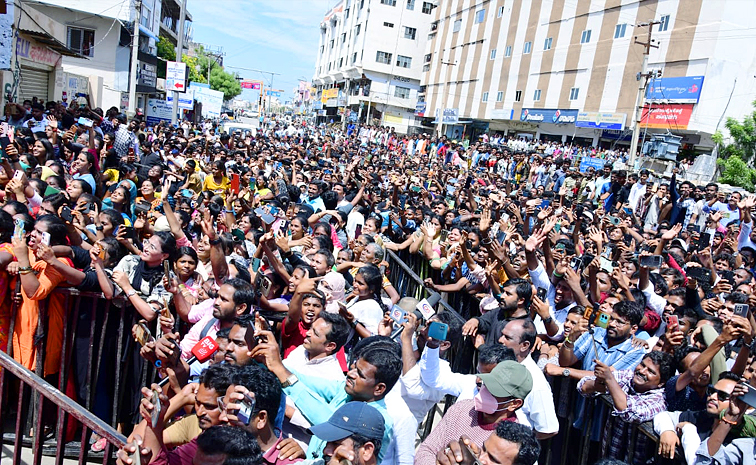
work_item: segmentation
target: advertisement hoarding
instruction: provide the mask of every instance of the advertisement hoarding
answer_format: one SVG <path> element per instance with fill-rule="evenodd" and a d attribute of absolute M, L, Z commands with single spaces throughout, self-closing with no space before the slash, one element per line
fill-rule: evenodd
<path fill-rule="evenodd" d="M 698 103 L 704 79 L 704 76 L 690 76 L 688 77 L 678 77 L 651 79 L 648 83 L 646 94 L 646 100 L 661 101 L 680 103 Z"/>
<path fill-rule="evenodd" d="M 166 62 L 166 91 L 186 92 L 186 63 L 170 61 Z"/>
<path fill-rule="evenodd" d="M 676 105 L 660 105 L 644 106 L 641 121 L 641 127 L 648 128 L 660 128 L 669 129 L 670 131 L 687 129 L 693 110 L 693 104 L 680 104 Z"/>
<path fill-rule="evenodd" d="M 146 122 L 149 126 L 153 126 L 157 124 L 161 121 L 166 121 L 170 123 L 172 114 L 172 104 L 169 104 L 167 101 L 158 99 L 147 99 L 146 116 Z"/>
<path fill-rule="evenodd" d="M 520 121 L 540 123 L 565 124 L 573 124 L 577 121 L 578 110 L 562 109 L 543 109 L 525 108 L 521 110 Z"/>
<path fill-rule="evenodd" d="M 576 127 L 590 128 L 595 129 L 599 129 L 624 130 L 627 115 L 623 113 L 611 113 L 589 112 L 579 112 L 575 124 Z"/>

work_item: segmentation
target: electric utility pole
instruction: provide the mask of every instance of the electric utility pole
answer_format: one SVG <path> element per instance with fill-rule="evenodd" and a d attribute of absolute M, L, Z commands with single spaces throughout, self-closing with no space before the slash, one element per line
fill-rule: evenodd
<path fill-rule="evenodd" d="M 638 24 L 637 27 L 648 27 L 646 42 L 639 41 L 637 35 L 635 38 L 635 44 L 639 44 L 644 46 L 642 69 L 637 78 L 639 84 L 636 99 L 633 118 L 633 129 L 629 160 L 628 161 L 631 167 L 634 165 L 638 150 L 637 148 L 640 131 L 640 126 L 644 102 L 644 98 L 649 76 L 648 69 L 648 59 L 651 48 L 658 48 L 658 44 L 653 44 L 652 34 L 653 26 L 661 23 L 659 21 L 651 21 L 647 23 Z"/>

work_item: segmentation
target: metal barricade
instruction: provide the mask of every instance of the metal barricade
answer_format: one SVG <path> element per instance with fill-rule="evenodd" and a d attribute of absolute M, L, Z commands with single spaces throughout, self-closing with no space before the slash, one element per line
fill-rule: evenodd
<path fill-rule="evenodd" d="M 36 351 L 36 368 L 34 374 L 12 358 L 12 337 L 18 306 L 13 304 L 7 354 L 0 351 L 0 423 L 3 427 L 3 441 L 14 445 L 12 464 L 21 463 L 22 448 L 31 448 L 35 464 L 40 464 L 42 455 L 55 455 L 55 463 L 62 464 L 64 458 L 77 458 L 80 464 L 88 460 L 101 458 L 103 463 L 112 462 L 113 446 L 122 447 L 127 438 L 116 430 L 120 400 L 124 394 L 123 390 L 125 367 L 121 362 L 129 341 L 131 315 L 123 305 L 119 307 L 99 293 L 82 292 L 71 288 L 58 288 L 46 299 L 39 302 L 39 318 L 35 341 Z M 48 329 L 48 304 L 52 298 L 63 299 L 61 360 L 58 375 L 44 379 L 43 375 Z M 91 453 L 88 440 L 92 431 L 108 441 L 103 452 Z M 8 421 L 15 418 L 13 432 L 7 431 Z"/>

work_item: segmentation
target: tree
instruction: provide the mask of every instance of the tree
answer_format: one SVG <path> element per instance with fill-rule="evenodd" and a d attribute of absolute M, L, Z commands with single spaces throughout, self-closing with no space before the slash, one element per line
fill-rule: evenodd
<path fill-rule="evenodd" d="M 756 111 L 754 111 L 744 117 L 742 122 L 728 116 L 725 125 L 733 142 L 724 146 L 721 134 L 718 142 L 716 141 L 720 147 L 720 158 L 728 158 L 734 155 L 738 156 L 741 160 L 751 164 L 755 163 L 756 151 Z M 752 104 L 756 109 L 756 100 Z"/>
<path fill-rule="evenodd" d="M 235 78 L 234 76 L 224 70 L 219 66 L 211 68 L 210 77 L 210 87 L 214 90 L 224 92 L 224 100 L 231 100 L 242 92 L 239 82 Z"/>
<path fill-rule="evenodd" d="M 205 83 L 207 82 L 204 74 L 201 73 L 201 67 L 199 63 L 199 58 L 194 56 L 189 56 L 185 54 L 182 57 L 182 61 L 187 65 L 189 76 L 189 81 L 199 83 Z"/>
<path fill-rule="evenodd" d="M 173 44 L 164 36 L 160 36 L 159 40 L 157 43 L 157 55 L 160 60 L 158 60 L 157 69 L 157 77 L 164 79 L 166 76 L 166 61 L 175 61 L 176 57 L 175 48 Z"/>
<path fill-rule="evenodd" d="M 756 170 L 751 168 L 736 154 L 732 154 L 725 159 L 718 159 L 717 162 L 723 172 L 717 181 L 735 186 L 739 186 L 753 192 L 754 184 L 756 181 Z"/>

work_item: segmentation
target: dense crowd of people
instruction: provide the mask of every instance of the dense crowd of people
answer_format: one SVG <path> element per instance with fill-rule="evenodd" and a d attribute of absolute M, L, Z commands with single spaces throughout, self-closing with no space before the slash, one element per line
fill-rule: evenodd
<path fill-rule="evenodd" d="M 139 116 L 130 120 L 115 107 L 108 110 L 35 100 L 6 106 L 2 127 L 0 242 L 0 348 L 53 383 L 60 375 L 67 301 L 59 288 L 100 293 L 125 313 L 130 330 L 123 355 L 107 349 L 117 337 L 112 322 L 102 328 L 102 364 L 122 371 L 123 394 L 109 411 L 113 386 L 97 378 L 93 411 L 108 422 L 114 413 L 130 443 L 118 451 L 119 463 L 350 464 L 534 464 L 550 446 L 568 451 L 568 460 L 577 460 L 579 437 L 589 441 L 589 463 L 610 459 L 634 463 L 661 460 L 706 464 L 753 463 L 756 447 L 755 266 L 754 195 L 691 182 L 625 168 L 626 153 L 487 134 L 468 144 L 430 135 L 397 135 L 392 128 L 358 125 L 341 128 L 317 126 L 297 117 L 266 117 L 257 131 L 228 133 L 214 122 L 147 125 Z M 469 316 L 403 293 L 390 274 L 389 253 L 413 258 L 428 294 L 450 301 L 459 294 L 475 304 Z M 445 403 L 446 413 L 420 442 L 417 430 L 437 403 Z M 467 345 L 474 353 L 465 373 L 454 372 L 452 360 Z M 66 394 L 81 401 L 84 378 L 77 368 Z M 659 442 L 631 433 L 633 426 L 649 421 Z M 585 156 L 601 158 L 604 168 L 579 170 Z M 46 301 L 45 333 L 39 337 L 40 301 Z M 107 440 L 92 434 L 91 450 L 103 450 Z M 43 345 L 44 367 L 36 366 Z"/>

